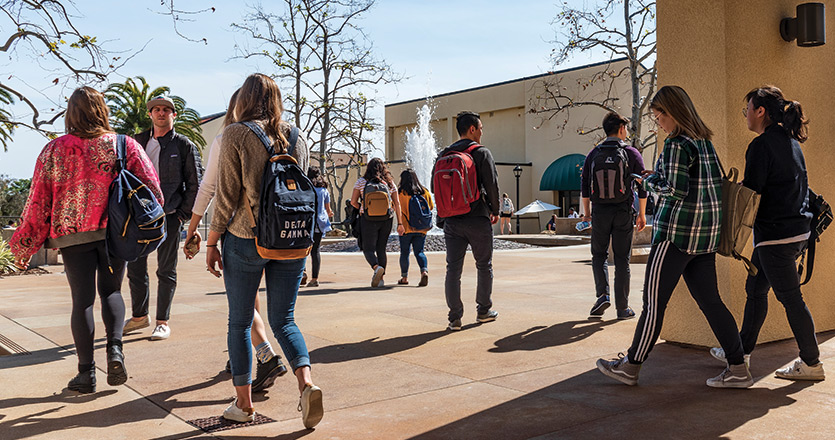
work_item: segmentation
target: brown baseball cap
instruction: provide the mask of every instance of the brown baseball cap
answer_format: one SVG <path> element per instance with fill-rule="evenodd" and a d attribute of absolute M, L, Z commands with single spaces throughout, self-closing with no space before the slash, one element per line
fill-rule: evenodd
<path fill-rule="evenodd" d="M 156 106 L 165 106 L 170 108 L 176 112 L 176 108 L 173 101 L 169 98 L 165 96 L 157 96 L 152 99 L 145 104 L 149 112 Z"/>

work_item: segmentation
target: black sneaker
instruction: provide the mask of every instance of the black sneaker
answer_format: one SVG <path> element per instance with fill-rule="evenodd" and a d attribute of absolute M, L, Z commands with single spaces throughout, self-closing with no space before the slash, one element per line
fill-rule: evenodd
<path fill-rule="evenodd" d="M 477 320 L 479 323 L 483 323 L 495 321 L 498 315 L 498 313 L 494 310 L 489 310 L 485 313 L 477 315 Z"/>
<path fill-rule="evenodd" d="M 463 328 L 462 327 L 461 319 L 455 319 L 457 320 L 450 321 L 447 328 L 451 331 L 459 331 Z"/>
<path fill-rule="evenodd" d="M 627 307 L 626 309 L 617 311 L 617 319 L 620 320 L 625 320 L 634 318 L 636 315 L 634 311 L 631 308 Z"/>
<path fill-rule="evenodd" d="M 231 374 L 231 361 L 229 360 L 228 359 L 225 368 L 225 372 Z"/>
<path fill-rule="evenodd" d="M 258 392 L 268 388 L 274 384 L 276 378 L 281 376 L 287 373 L 287 369 L 281 361 L 280 357 L 277 355 L 265 363 L 258 362 L 256 369 L 256 376 L 252 383 L 252 392 Z"/>
<path fill-rule="evenodd" d="M 606 309 L 610 306 L 610 302 L 609 295 L 603 295 L 598 297 L 598 298 L 591 310 L 589 314 L 590 317 L 602 317 Z"/>

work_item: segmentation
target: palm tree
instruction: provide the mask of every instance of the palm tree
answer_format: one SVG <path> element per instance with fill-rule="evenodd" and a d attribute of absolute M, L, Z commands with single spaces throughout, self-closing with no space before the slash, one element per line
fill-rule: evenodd
<path fill-rule="evenodd" d="M 152 98 L 170 93 L 170 88 L 165 86 L 158 87 L 151 90 L 150 86 L 142 76 L 136 76 L 137 81 L 130 77 L 123 83 L 114 83 L 109 85 L 105 92 L 111 116 L 111 126 L 117 133 L 133 135 L 152 127 L 152 122 L 145 104 Z M 177 115 L 174 125 L 175 131 L 185 136 L 195 144 L 202 153 L 207 141 L 202 137 L 201 117 L 196 110 L 186 107 L 186 101 L 180 97 L 172 95 L 168 97 L 174 102 Z"/>
<path fill-rule="evenodd" d="M 8 142 L 12 140 L 12 134 L 15 126 L 10 122 L 12 118 L 10 112 L 5 108 L 0 108 L 0 144 L 2 144 L 4 151 L 8 151 L 7 146 Z M 12 95 L 4 89 L 0 89 L 0 105 L 7 106 L 12 105 L 14 102 Z"/>

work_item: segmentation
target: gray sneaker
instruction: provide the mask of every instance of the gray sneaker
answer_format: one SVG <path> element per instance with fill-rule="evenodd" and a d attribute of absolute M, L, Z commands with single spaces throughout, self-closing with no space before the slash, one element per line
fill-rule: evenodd
<path fill-rule="evenodd" d="M 483 323 L 495 321 L 499 313 L 494 310 L 488 310 L 488 312 L 481 314 L 477 314 L 477 320 L 479 323 Z"/>
<path fill-rule="evenodd" d="M 710 354 L 716 359 L 722 362 L 728 364 L 726 359 L 724 350 L 720 347 L 714 347 L 710 349 Z M 743 357 L 745 365 L 750 369 L 750 360 L 751 354 L 744 354 Z"/>
<path fill-rule="evenodd" d="M 808 366 L 801 359 L 797 359 L 791 364 L 786 367 L 779 369 L 775 372 L 775 376 L 779 378 L 794 380 L 804 380 L 821 381 L 825 379 L 825 374 L 822 363 L 820 362 L 813 366 Z"/>
<path fill-rule="evenodd" d="M 461 319 L 455 319 L 457 320 L 450 321 L 448 325 L 448 329 L 452 331 L 460 331 L 462 327 Z"/>
<path fill-rule="evenodd" d="M 721 374 L 706 381 L 706 384 L 711 387 L 718 388 L 748 388 L 753 385 L 754 382 L 747 366 L 743 363 L 738 365 L 728 365 Z"/>
<path fill-rule="evenodd" d="M 622 353 L 618 353 L 618 359 L 609 360 L 599 359 L 596 364 L 601 373 L 609 377 L 631 386 L 637 385 L 639 372 L 641 368 L 641 364 L 633 364 L 628 361 L 628 357 Z"/>

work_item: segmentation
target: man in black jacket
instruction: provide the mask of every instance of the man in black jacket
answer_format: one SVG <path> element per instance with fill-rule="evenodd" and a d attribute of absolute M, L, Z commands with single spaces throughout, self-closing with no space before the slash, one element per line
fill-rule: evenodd
<path fill-rule="evenodd" d="M 467 246 L 471 247 L 477 270 L 476 300 L 477 304 L 477 321 L 481 323 L 494 321 L 498 314 L 492 307 L 491 297 L 493 280 L 492 263 L 493 241 L 492 225 L 498 221 L 500 205 L 497 173 L 491 152 L 485 147 L 479 146 L 470 152 L 476 169 L 477 186 L 481 193 L 479 198 L 470 204 L 470 211 L 465 214 L 438 219 L 438 224 L 443 227 L 446 249 L 446 259 L 447 263 L 445 285 L 446 300 L 449 308 L 448 318 L 449 322 L 448 329 L 454 331 L 460 330 L 464 307 L 461 298 L 461 278 Z M 461 139 L 440 152 L 439 158 L 451 151 L 465 151 L 470 147 L 480 143 L 483 126 L 478 114 L 471 112 L 458 113 L 456 127 Z"/>
<path fill-rule="evenodd" d="M 144 147 L 159 176 L 164 199 L 164 208 L 166 215 L 166 238 L 157 250 L 158 269 L 156 273 L 158 280 L 158 292 L 156 312 L 156 325 L 151 337 L 152 341 L 166 339 L 170 336 L 169 315 L 176 284 L 176 270 L 179 244 L 183 222 L 191 217 L 191 209 L 195 201 L 202 172 L 199 152 L 194 144 L 184 136 L 174 132 L 175 107 L 173 101 L 166 97 L 160 96 L 148 101 L 147 105 L 153 124 L 152 128 L 136 135 L 135 139 Z M 127 264 L 132 303 L 132 318 L 125 322 L 124 334 L 150 326 L 149 311 L 149 282 L 146 256 Z"/>

